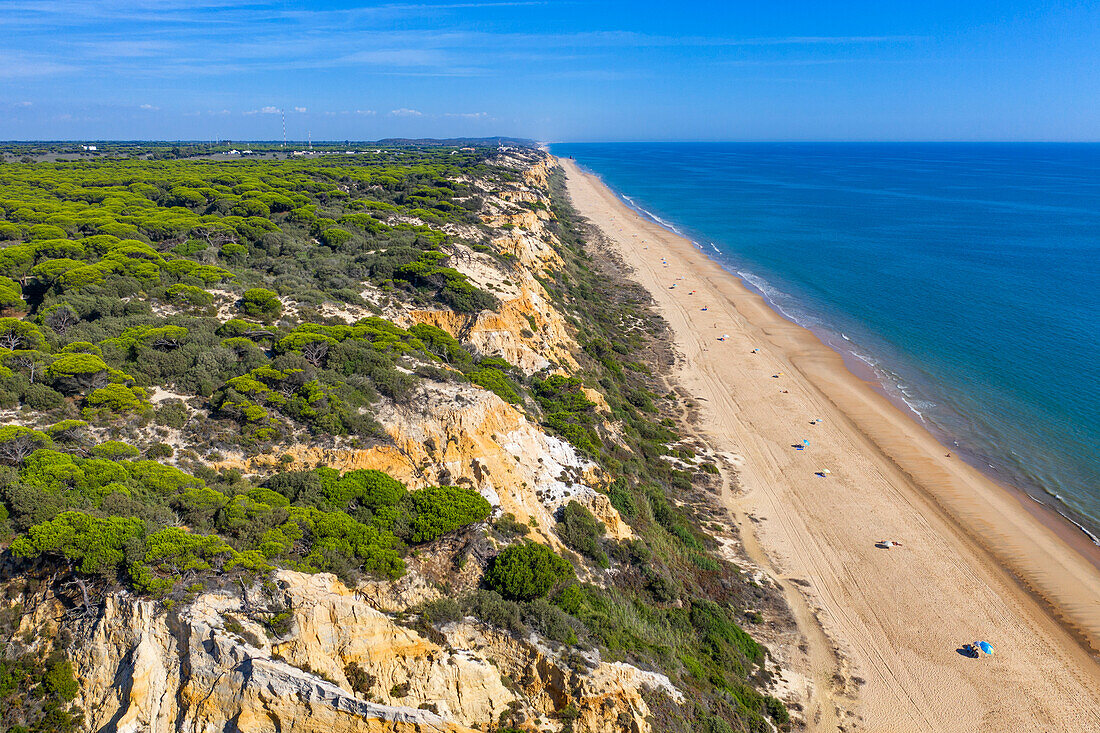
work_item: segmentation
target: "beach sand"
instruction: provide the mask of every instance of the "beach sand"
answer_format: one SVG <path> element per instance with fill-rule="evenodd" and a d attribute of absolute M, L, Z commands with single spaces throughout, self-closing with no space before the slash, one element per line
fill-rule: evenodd
<path fill-rule="evenodd" d="M 574 206 L 604 233 L 667 320 L 679 355 L 676 380 L 700 405 L 700 430 L 711 447 L 728 455 L 737 472 L 721 498 L 741 531 L 745 550 L 783 589 L 804 640 L 777 655 L 813 687 L 804 715 L 811 730 L 926 731 L 1100 731 L 1100 572 L 1088 549 L 1075 551 L 1056 530 L 1024 508 L 1019 497 L 952 455 L 918 424 L 845 366 L 841 357 L 810 332 L 786 320 L 691 243 L 633 212 L 599 181 L 568 160 L 562 160 Z M 973 660 L 956 651 L 966 642 L 990 640 L 996 654 Z M 879 539 L 899 540 L 904 546 L 886 550 L 875 546 Z M 807 439 L 805 451 L 792 448 Z"/>

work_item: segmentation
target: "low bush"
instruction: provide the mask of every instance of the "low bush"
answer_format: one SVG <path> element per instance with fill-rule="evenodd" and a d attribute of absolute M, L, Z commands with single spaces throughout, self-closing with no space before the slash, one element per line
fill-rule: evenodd
<path fill-rule="evenodd" d="M 444 534 L 472 523 L 484 520 L 489 514 L 492 508 L 488 501 L 475 491 L 461 487 L 447 486 L 438 486 L 421 489 L 410 493 L 402 503 L 409 515 L 406 539 L 411 543 L 427 542 Z"/>
<path fill-rule="evenodd" d="M 566 506 L 561 509 L 556 531 L 567 546 L 592 560 L 601 567 L 605 568 L 609 567 L 609 560 L 601 545 L 601 539 L 606 530 L 604 524 L 595 518 L 587 508 L 575 500 L 571 500 Z"/>
<path fill-rule="evenodd" d="M 524 544 L 511 546 L 495 557 L 485 577 L 487 585 L 507 599 L 525 601 L 546 596 L 554 587 L 574 578 L 574 569 L 568 561 L 544 545 L 529 542 Z"/>

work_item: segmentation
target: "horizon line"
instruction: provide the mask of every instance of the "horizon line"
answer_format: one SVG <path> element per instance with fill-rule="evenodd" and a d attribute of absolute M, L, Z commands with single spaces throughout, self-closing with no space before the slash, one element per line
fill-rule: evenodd
<path fill-rule="evenodd" d="M 548 141 L 509 135 L 452 136 L 446 137 L 410 137 L 394 135 L 383 138 L 371 139 L 342 139 L 286 140 L 286 144 L 339 145 L 378 143 L 385 140 L 438 141 L 461 140 L 509 140 L 540 145 L 589 144 L 789 144 L 794 143 L 817 144 L 1086 144 L 1100 144 L 1100 139 L 939 139 L 885 139 L 838 139 L 782 138 L 758 139 L 657 139 L 635 140 L 566 140 Z M 16 145 L 66 143 L 140 143 L 222 145 L 226 144 L 257 143 L 282 145 L 284 141 L 280 139 L 228 138 L 224 140 L 148 138 L 82 138 L 22 139 L 0 140 L 0 145 Z"/>

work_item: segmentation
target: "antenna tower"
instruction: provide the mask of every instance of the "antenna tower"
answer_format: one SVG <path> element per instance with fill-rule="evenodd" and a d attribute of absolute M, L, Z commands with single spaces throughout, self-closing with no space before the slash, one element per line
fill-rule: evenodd
<path fill-rule="evenodd" d="M 282 109 L 280 112 L 282 120 L 283 142 L 282 146 L 284 150 L 286 147 L 286 135 L 285 118 L 285 114 Z"/>

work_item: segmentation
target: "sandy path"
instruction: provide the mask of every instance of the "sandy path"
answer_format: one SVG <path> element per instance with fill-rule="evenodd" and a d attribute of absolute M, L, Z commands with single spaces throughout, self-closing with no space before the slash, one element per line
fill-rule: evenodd
<path fill-rule="evenodd" d="M 669 322 L 682 358 L 677 378 L 702 406 L 702 429 L 715 449 L 733 454 L 743 492 L 724 496 L 732 515 L 742 520 L 746 550 L 772 572 L 785 591 L 805 636 L 807 651 L 789 655 L 797 672 L 813 680 L 815 692 L 806 713 L 815 730 L 926 731 L 1100 731 L 1100 664 L 1081 645 L 1100 643 L 1100 571 L 1023 508 L 1017 499 L 956 458 L 948 458 L 931 436 L 844 368 L 841 359 L 807 331 L 785 320 L 687 241 L 636 215 L 595 179 L 563 159 L 575 207 L 607 234 Z M 955 651 L 962 643 L 982 638 L 998 647 L 995 656 L 972 660 Z M 904 542 L 903 549 L 881 550 L 874 543 L 886 537 Z M 1048 608 L 1055 607 L 1076 638 L 1054 619 Z M 980 545 L 962 526 L 971 526 L 987 540 Z M 1027 593 L 1003 567 L 1008 566 L 1033 593 Z M 805 450 L 794 449 L 804 438 L 811 442 Z"/>

